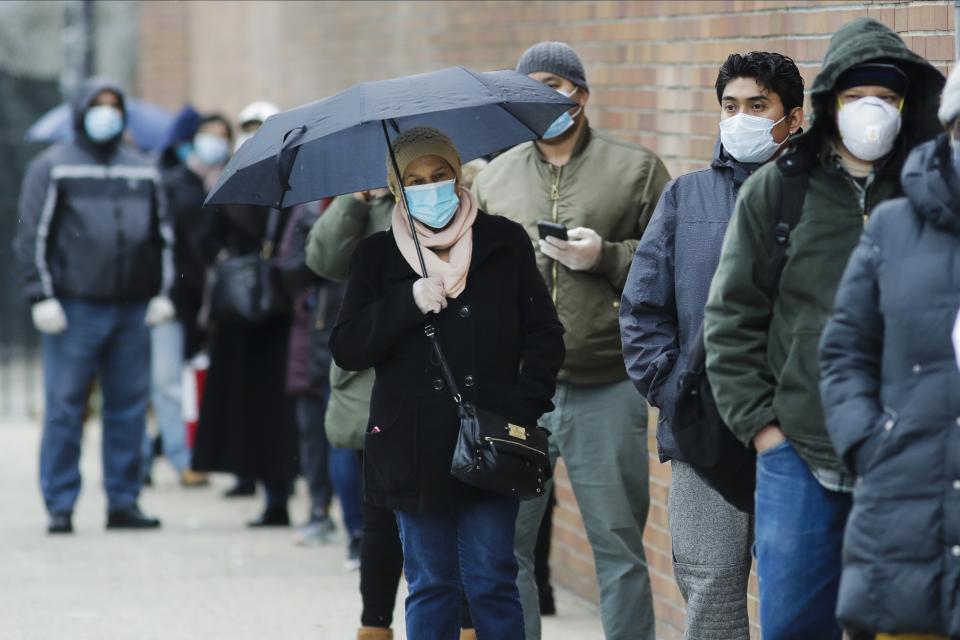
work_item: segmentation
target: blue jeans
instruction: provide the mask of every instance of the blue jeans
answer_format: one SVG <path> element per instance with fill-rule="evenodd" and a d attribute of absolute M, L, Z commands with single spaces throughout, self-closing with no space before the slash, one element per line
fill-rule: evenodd
<path fill-rule="evenodd" d="M 336 494 L 340 501 L 344 522 L 345 529 L 350 537 L 357 537 L 361 535 L 363 524 L 361 466 L 358 451 L 351 449 L 330 447 L 329 456 L 329 463 L 330 475 Z"/>
<path fill-rule="evenodd" d="M 296 414 L 299 432 L 299 444 L 301 471 L 308 487 L 311 504 L 310 520 L 316 519 L 327 515 L 333 492 L 331 479 L 330 462 L 331 454 L 325 431 L 325 414 L 329 392 L 328 388 L 322 397 L 303 394 L 296 396 Z"/>
<path fill-rule="evenodd" d="M 182 400 L 184 356 L 184 329 L 179 321 L 174 320 L 156 325 L 150 329 L 151 345 L 151 400 L 163 446 L 164 455 L 179 474 L 190 468 L 191 453 L 187 443 L 185 422 L 183 417 Z M 152 462 L 152 444 L 147 436 L 144 441 L 145 478 L 149 473 Z"/>
<path fill-rule="evenodd" d="M 141 465 L 141 446 L 145 429 L 145 418 L 150 386 L 150 334 L 144 321 L 146 308 L 145 303 L 105 304 L 65 299 L 60 301 L 67 315 L 68 329 L 60 335 L 43 335 L 42 344 L 45 396 L 45 410 L 40 459 L 40 476 L 42 493 L 49 513 L 71 513 L 81 488 L 81 478 L 79 465 L 84 413 L 93 379 L 98 378 L 103 397 L 102 458 L 104 481 L 110 511 L 136 504 L 142 486 Z"/>
<path fill-rule="evenodd" d="M 842 631 L 835 614 L 842 563 L 841 550 L 845 525 L 852 503 L 852 495 L 824 489 L 788 441 L 760 453 L 757 464 L 756 513 L 756 552 L 759 582 L 761 627 L 764 640 L 841 640 Z"/>
<path fill-rule="evenodd" d="M 458 640 L 461 624 L 461 594 L 465 593 L 473 616 L 477 636 L 482 640 L 524 640 L 523 614 L 516 585 L 517 567 L 513 546 L 518 503 L 508 498 L 491 498 L 487 500 L 465 502 L 453 513 L 397 513 L 404 558 L 404 571 L 408 584 L 409 595 L 406 600 L 407 637 L 413 640 Z"/>

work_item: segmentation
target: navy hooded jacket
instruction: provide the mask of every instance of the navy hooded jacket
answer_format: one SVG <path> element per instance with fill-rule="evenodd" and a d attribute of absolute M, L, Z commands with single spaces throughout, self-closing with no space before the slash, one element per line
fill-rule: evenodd
<path fill-rule="evenodd" d="M 102 80 L 90 80 L 78 90 L 71 104 L 76 135 L 74 140 L 53 145 L 33 160 L 27 168 L 19 199 L 19 223 L 14 245 L 24 282 L 25 296 L 33 302 L 49 298 L 65 297 L 108 303 L 144 301 L 159 294 L 168 294 L 174 278 L 173 233 L 168 221 L 160 174 L 154 160 L 122 141 L 120 136 L 103 144 L 94 143 L 86 134 L 83 124 L 84 114 L 97 94 L 103 91 L 115 92 L 123 102 L 123 93 L 115 84 Z"/>
<path fill-rule="evenodd" d="M 710 167 L 680 176 L 666 186 L 635 254 L 622 297 L 619 319 L 625 365 L 631 380 L 651 405 L 661 409 L 657 433 L 660 460 L 681 459 L 669 427 L 669 416 L 675 403 L 678 380 L 691 346 L 703 320 L 705 305 L 711 281 L 718 264 L 722 244 L 740 186 L 759 165 L 738 163 L 725 153 L 718 140 Z"/>
<path fill-rule="evenodd" d="M 960 377 L 951 342 L 951 332 L 960 304 L 960 188 L 951 160 L 948 136 L 943 135 L 912 150 L 900 176 L 907 197 L 890 200 L 876 207 L 840 282 L 834 313 L 825 328 L 820 345 L 821 389 L 829 435 L 838 455 L 857 476 L 853 506 L 844 535 L 843 566 L 837 610 L 839 620 L 849 626 L 874 633 L 917 633 L 960 636 Z"/>

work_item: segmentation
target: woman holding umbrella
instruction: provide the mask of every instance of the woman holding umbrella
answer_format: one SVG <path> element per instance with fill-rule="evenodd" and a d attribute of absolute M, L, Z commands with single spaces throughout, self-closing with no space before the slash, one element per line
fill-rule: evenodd
<path fill-rule="evenodd" d="M 429 314 L 463 398 L 521 425 L 535 425 L 542 414 L 550 410 L 555 378 L 564 356 L 563 329 L 536 265 L 532 247 L 522 226 L 481 212 L 469 191 L 461 187 L 461 156 L 447 136 L 435 129 L 418 126 L 399 135 L 392 143 L 397 168 L 388 160 L 389 187 L 399 201 L 392 215 L 392 229 L 369 236 L 356 249 L 341 313 L 330 340 L 335 361 L 346 370 L 376 369 L 365 444 L 364 487 L 366 501 L 396 511 L 404 552 L 404 567 L 410 594 L 406 604 L 407 634 L 419 640 L 456 638 L 460 624 L 461 593 L 466 593 L 479 639 L 521 640 L 524 636 L 522 611 L 515 583 L 517 566 L 512 552 L 517 501 L 461 484 L 449 472 L 458 433 L 458 410 L 424 330 Z M 416 221 L 411 228 L 403 203 L 404 196 Z M 422 248 L 426 278 L 417 256 L 417 241 Z"/>

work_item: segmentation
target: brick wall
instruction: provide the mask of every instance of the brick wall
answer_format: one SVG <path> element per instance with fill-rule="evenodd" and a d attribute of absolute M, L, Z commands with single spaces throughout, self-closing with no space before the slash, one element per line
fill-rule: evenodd
<path fill-rule="evenodd" d="M 674 175 L 703 165 L 710 155 L 718 117 L 713 84 L 718 66 L 731 51 L 775 50 L 795 58 L 809 87 L 833 32 L 847 21 L 867 14 L 897 30 L 909 45 L 945 72 L 954 59 L 953 11 L 951 2 L 686 0 L 661 2 L 275 2 L 144 2 L 140 94 L 172 107 L 190 99 L 202 109 L 217 109 L 233 115 L 250 100 L 268 98 L 288 108 L 328 95 L 359 81 L 403 75 L 459 64 L 481 70 L 513 67 L 519 54 L 530 44 L 547 39 L 566 40 L 582 54 L 592 92 L 588 112 L 593 125 L 657 150 Z M 670 543 L 666 519 L 669 465 L 659 465 L 651 453 L 651 512 L 645 537 L 661 638 L 681 638 L 684 606 L 672 579 Z M 597 599 L 590 550 L 584 537 L 574 499 L 562 468 L 558 472 L 560 508 L 556 514 L 554 564 L 557 580 L 587 598 Z"/>

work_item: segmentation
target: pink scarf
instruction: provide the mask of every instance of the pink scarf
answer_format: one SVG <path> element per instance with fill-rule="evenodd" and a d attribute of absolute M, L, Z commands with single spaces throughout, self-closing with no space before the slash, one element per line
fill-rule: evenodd
<path fill-rule="evenodd" d="M 477 216 L 478 207 L 470 191 L 461 187 L 458 192 L 460 202 L 458 210 L 449 225 L 441 230 L 433 230 L 416 220 L 415 224 L 428 276 L 442 278 L 447 298 L 456 298 L 465 290 L 467 276 L 472 256 L 472 226 Z M 395 241 L 402 255 L 415 272 L 422 275 L 408 219 L 400 201 L 394 208 L 392 214 L 392 228 Z M 449 250 L 448 260 L 441 259 L 436 252 Z"/>

